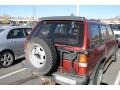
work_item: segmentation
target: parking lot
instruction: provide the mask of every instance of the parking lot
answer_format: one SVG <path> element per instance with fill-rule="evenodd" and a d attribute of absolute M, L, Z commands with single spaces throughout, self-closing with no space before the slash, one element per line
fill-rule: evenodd
<path fill-rule="evenodd" d="M 40 78 L 37 76 L 32 75 L 30 70 L 27 69 L 23 67 L 23 63 L 26 61 L 23 59 L 19 60 L 17 60 L 14 64 L 14 65 L 8 68 L 0 68 L 0 84 L 2 85 L 6 84 L 7 85 L 40 85 Z M 115 62 L 111 63 L 111 64 L 105 73 L 103 77 L 103 80 L 101 84 L 104 85 L 119 85 L 120 83 L 120 48 L 117 53 L 117 62 Z"/>

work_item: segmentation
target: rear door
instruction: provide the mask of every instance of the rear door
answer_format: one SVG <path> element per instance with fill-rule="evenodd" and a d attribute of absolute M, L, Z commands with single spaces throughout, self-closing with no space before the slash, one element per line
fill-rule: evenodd
<path fill-rule="evenodd" d="M 106 58 L 109 58 L 113 52 L 114 48 L 116 43 L 115 38 L 111 29 L 111 28 L 105 25 L 101 25 L 100 28 L 101 28 L 102 40 L 105 44 L 105 52 Z"/>
<path fill-rule="evenodd" d="M 109 48 L 109 50 L 107 54 L 108 58 L 112 55 L 114 50 L 116 47 L 117 43 L 114 35 L 113 32 L 109 26 L 106 26 L 107 32 L 107 33 L 106 37 L 107 35 L 106 39 L 107 37 L 106 44 L 106 48 Z"/>
<path fill-rule="evenodd" d="M 91 41 L 91 47 L 89 55 L 88 66 L 88 68 L 89 74 L 93 74 L 92 73 L 96 66 L 97 67 L 98 67 L 100 63 L 100 60 L 103 58 L 104 54 L 105 46 L 102 42 L 101 39 L 100 24 L 94 23 L 90 23 L 89 26 L 90 33 L 91 35 L 91 39 L 90 37 Z"/>
<path fill-rule="evenodd" d="M 12 43 L 12 48 L 17 56 L 21 56 L 24 55 L 24 43 L 26 35 L 25 36 L 24 28 L 18 28 L 11 30 L 8 34 L 8 40 L 11 40 L 12 41 L 11 45 Z"/>

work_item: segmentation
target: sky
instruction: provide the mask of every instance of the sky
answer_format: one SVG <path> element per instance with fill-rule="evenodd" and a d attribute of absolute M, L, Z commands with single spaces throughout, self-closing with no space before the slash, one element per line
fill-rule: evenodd
<path fill-rule="evenodd" d="M 72 12 L 75 16 L 77 12 L 77 6 L 73 5 L 24 5 L 26 6 L 20 5 L 0 5 L 0 16 L 4 15 L 5 14 L 6 14 L 17 17 L 17 16 L 24 17 L 31 17 L 35 16 L 38 17 L 53 16 L 67 16 L 71 15 Z M 97 18 L 95 19 L 104 18 L 111 18 L 116 16 L 120 16 L 120 5 L 105 5 L 107 6 L 99 5 L 80 5 L 79 12 L 80 10 L 80 16 L 83 16 L 87 18 Z"/>

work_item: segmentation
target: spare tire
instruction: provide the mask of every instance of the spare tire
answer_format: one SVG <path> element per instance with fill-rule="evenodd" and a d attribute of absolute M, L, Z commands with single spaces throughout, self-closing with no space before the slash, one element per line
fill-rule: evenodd
<path fill-rule="evenodd" d="M 33 70 L 31 71 L 36 71 L 41 75 L 49 75 L 56 69 L 57 59 L 57 55 L 56 50 L 53 43 L 48 39 L 45 37 L 42 36 L 38 37 L 30 39 L 28 43 L 27 42 L 26 51 L 26 55 L 28 66 Z"/>

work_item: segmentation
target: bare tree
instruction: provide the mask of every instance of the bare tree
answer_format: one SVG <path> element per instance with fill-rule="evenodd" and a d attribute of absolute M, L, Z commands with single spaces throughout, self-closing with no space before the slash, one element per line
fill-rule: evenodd
<path fill-rule="evenodd" d="M 2 20 L 3 18 L 2 23 L 5 24 L 9 24 L 10 22 L 10 16 L 8 14 L 4 14 Z"/>

